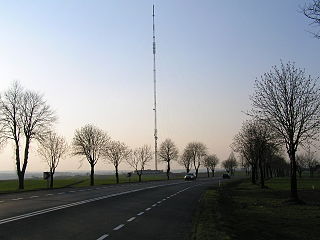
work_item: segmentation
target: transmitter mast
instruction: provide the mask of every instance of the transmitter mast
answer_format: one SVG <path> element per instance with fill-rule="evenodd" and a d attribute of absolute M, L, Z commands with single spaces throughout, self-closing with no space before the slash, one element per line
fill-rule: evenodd
<path fill-rule="evenodd" d="M 154 152 L 155 156 L 155 170 L 158 170 L 157 163 L 158 154 L 157 143 L 158 138 L 157 133 L 157 108 L 156 87 L 156 51 L 155 32 L 155 25 L 154 16 L 155 18 L 154 9 L 154 4 L 153 7 L 153 15 L 152 13 L 153 21 L 153 72 L 154 90 L 154 109 L 153 107 L 154 113 L 154 132 L 155 150 Z"/>

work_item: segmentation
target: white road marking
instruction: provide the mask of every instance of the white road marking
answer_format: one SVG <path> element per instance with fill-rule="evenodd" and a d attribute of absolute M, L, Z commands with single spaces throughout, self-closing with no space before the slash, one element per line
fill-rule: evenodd
<path fill-rule="evenodd" d="M 184 184 L 184 182 L 182 183 L 163 184 L 159 185 L 151 186 L 143 188 L 136 189 L 128 191 L 106 195 L 90 199 L 80 201 L 67 204 L 60 205 L 53 207 L 48 208 L 20 215 L 3 219 L 0 220 L 0 225 L 3 224 L 10 222 L 16 221 L 22 219 L 28 218 L 34 216 L 45 214 L 51 212 L 56 211 L 67 208 L 81 205 L 97 201 L 114 197 L 128 194 L 145 190 L 158 188 L 160 187 L 171 186 L 175 185 Z M 203 184 L 200 184 L 192 186 L 195 187 Z M 189 188 L 183 189 L 186 190 L 192 187 L 187 187 Z M 156 207 L 156 204 L 152 205 Z"/>
<path fill-rule="evenodd" d="M 3 203 L 5 201 L 0 201 L 0 203 Z"/>
<path fill-rule="evenodd" d="M 77 191 L 75 191 L 69 191 L 69 193 L 73 193 Z"/>
<path fill-rule="evenodd" d="M 46 196 L 52 196 L 54 194 L 46 194 Z"/>
<path fill-rule="evenodd" d="M 14 199 L 11 199 L 12 201 L 16 201 L 24 199 L 22 198 L 18 198 Z"/>
<path fill-rule="evenodd" d="M 153 204 L 152 207 L 158 206 L 157 205 L 157 204 Z"/>
<path fill-rule="evenodd" d="M 135 219 L 137 218 L 135 217 L 132 217 L 126 221 L 129 222 L 130 222 L 134 220 Z"/>
<path fill-rule="evenodd" d="M 170 199 L 170 196 L 168 196 L 167 199 Z"/>
<path fill-rule="evenodd" d="M 121 224 L 119 225 L 112 230 L 116 231 L 120 229 L 126 225 L 123 224 Z"/>
<path fill-rule="evenodd" d="M 140 216 L 144 214 L 144 213 L 145 212 L 141 212 L 136 215 Z"/>
<path fill-rule="evenodd" d="M 61 193 L 57 193 L 60 195 L 66 193 L 64 192 L 59 192 Z"/>
<path fill-rule="evenodd" d="M 165 197 L 163 200 L 162 198 L 162 201 L 166 201 Z"/>
<path fill-rule="evenodd" d="M 96 240 L 102 240 L 108 237 L 110 235 L 107 234 L 105 234 L 103 235 Z"/>
<path fill-rule="evenodd" d="M 33 195 L 35 196 L 31 196 L 30 199 L 34 198 L 38 198 L 40 196 Z"/>
<path fill-rule="evenodd" d="M 158 201 L 157 204 L 159 204 L 163 201 Z"/>
<path fill-rule="evenodd" d="M 144 210 L 148 211 L 152 209 L 151 208 L 147 208 Z"/>

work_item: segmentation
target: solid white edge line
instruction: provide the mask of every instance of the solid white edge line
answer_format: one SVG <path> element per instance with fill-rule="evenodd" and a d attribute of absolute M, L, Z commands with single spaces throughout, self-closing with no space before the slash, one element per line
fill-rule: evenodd
<path fill-rule="evenodd" d="M 10 200 L 14 201 L 18 201 L 24 199 L 22 198 L 17 198 L 13 199 Z"/>
<path fill-rule="evenodd" d="M 0 220 L 0 225 L 10 222 L 15 221 L 26 218 L 51 212 L 67 208 L 84 204 L 96 201 L 113 197 L 127 194 L 131 193 L 145 190 L 150 189 L 152 189 L 165 186 L 170 186 L 174 185 L 183 184 L 184 182 L 182 183 L 178 183 L 166 184 L 151 186 L 144 188 L 137 189 L 118 193 L 102 196 L 95 198 L 80 201 L 62 205 L 32 212 L 16 216 L 3 219 Z"/>

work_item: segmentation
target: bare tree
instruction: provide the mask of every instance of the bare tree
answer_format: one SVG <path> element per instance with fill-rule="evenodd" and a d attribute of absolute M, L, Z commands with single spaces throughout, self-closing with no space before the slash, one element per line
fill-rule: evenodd
<path fill-rule="evenodd" d="M 94 184 L 94 168 L 99 159 L 103 157 L 105 150 L 108 145 L 110 139 L 107 134 L 102 130 L 92 125 L 88 124 L 83 127 L 75 131 L 75 133 L 72 144 L 72 148 L 73 150 L 72 154 L 77 156 L 82 156 L 85 158 L 81 159 L 81 163 L 84 159 L 86 159 L 90 165 L 91 170 L 90 175 L 90 185 L 93 186 Z"/>
<path fill-rule="evenodd" d="M 302 156 L 304 164 L 305 167 L 309 169 L 309 176 L 312 177 L 314 176 L 314 171 L 316 170 L 316 166 L 320 163 L 319 162 L 316 158 L 316 156 L 315 152 L 311 151 L 311 150 L 310 146 L 308 146 L 306 151 Z"/>
<path fill-rule="evenodd" d="M 18 82 L 14 82 L 12 86 L 1 96 L 0 103 L 0 122 L 3 128 L 4 137 L 9 140 L 13 140 L 15 145 L 15 157 L 17 173 L 19 181 L 19 189 L 24 189 L 24 177 L 28 162 L 30 145 L 33 139 L 38 140 L 48 131 L 56 119 L 54 112 L 52 111 L 50 107 L 43 98 L 43 96 L 35 92 L 23 89 Z M 24 144 L 23 154 L 20 153 L 22 146 Z M 21 160 L 21 155 L 23 156 Z"/>
<path fill-rule="evenodd" d="M 311 20 L 311 24 L 314 25 L 320 26 L 320 0 L 314 0 L 307 4 L 305 4 L 305 5 L 302 9 L 303 14 L 308 18 Z M 319 32 L 315 32 L 313 33 L 315 37 L 320 39 L 320 34 Z"/>
<path fill-rule="evenodd" d="M 222 162 L 222 166 L 224 167 L 226 171 L 232 175 L 234 175 L 235 169 L 238 165 L 238 164 L 235 157 L 233 152 L 231 152 L 227 160 L 226 160 Z"/>
<path fill-rule="evenodd" d="M 141 178 L 143 173 L 144 168 L 145 170 L 145 165 L 152 160 L 153 156 L 152 155 L 152 151 L 150 146 L 146 145 L 143 146 L 138 148 L 134 150 L 130 157 L 128 158 L 127 159 L 128 164 L 135 169 L 135 171 L 137 174 L 139 178 L 139 182 L 141 182 Z"/>
<path fill-rule="evenodd" d="M 117 141 L 111 141 L 108 145 L 108 147 L 106 148 L 104 153 L 109 162 L 113 164 L 115 168 L 116 183 L 119 183 L 119 174 L 118 172 L 120 163 L 124 160 L 127 160 L 130 156 L 131 152 L 125 143 L 124 143 Z"/>
<path fill-rule="evenodd" d="M 54 132 L 49 132 L 46 136 L 42 138 L 39 142 L 38 152 L 41 156 L 46 162 L 49 167 L 50 175 L 50 188 L 53 188 L 53 180 L 56 168 L 57 168 L 60 161 L 65 155 L 68 149 L 68 146 L 66 141 L 64 137 L 58 135 Z"/>
<path fill-rule="evenodd" d="M 167 178 L 169 181 L 170 173 L 170 169 L 171 171 L 170 165 L 171 161 L 176 160 L 177 160 L 178 156 L 178 150 L 174 142 L 170 139 L 166 139 L 165 141 L 161 143 L 159 152 L 159 156 L 161 160 L 167 163 L 167 168 L 166 175 L 167 173 Z"/>
<path fill-rule="evenodd" d="M 252 183 L 256 184 L 256 178 L 259 174 L 260 178 L 260 184 L 263 189 L 264 187 L 264 183 L 267 173 L 270 174 L 270 160 L 273 156 L 278 150 L 278 136 L 274 133 L 272 128 L 259 119 L 253 119 L 244 122 L 242 127 L 239 133 L 235 136 L 234 141 L 232 145 L 233 150 L 239 153 L 242 158 L 251 166 Z"/>
<path fill-rule="evenodd" d="M 204 160 L 204 166 L 207 168 L 208 173 L 209 171 L 208 171 L 210 168 L 212 175 L 212 177 L 214 177 L 215 171 L 215 169 L 218 163 L 219 163 L 219 159 L 218 158 L 215 154 L 211 154 L 211 155 L 206 156 Z M 208 174 L 208 178 L 209 176 L 209 172 Z"/>
<path fill-rule="evenodd" d="M 285 144 L 290 159 L 291 171 L 291 196 L 293 200 L 298 201 L 296 172 L 297 168 L 295 158 L 297 149 L 300 144 L 315 138 L 318 134 L 320 127 L 320 91 L 315 80 L 305 74 L 305 70 L 297 69 L 293 63 L 288 62 L 287 64 L 281 63 L 280 68 L 274 66 L 270 72 L 264 74 L 259 81 L 258 78 L 255 83 L 255 94 L 251 97 L 254 109 L 252 110 L 252 114 L 258 117 L 275 130 Z"/>
<path fill-rule="evenodd" d="M 195 169 L 196 179 L 198 176 L 198 172 L 199 168 L 203 162 L 203 159 L 206 157 L 207 153 L 207 148 L 203 143 L 199 142 L 192 142 L 188 144 L 186 148 L 190 153 L 192 157 L 192 158 L 193 165 Z"/>
<path fill-rule="evenodd" d="M 182 155 L 181 156 L 178 160 L 178 163 L 183 166 L 184 166 L 185 170 L 186 168 L 186 173 L 189 173 L 190 171 L 191 164 L 192 160 L 192 153 L 185 148 Z"/>

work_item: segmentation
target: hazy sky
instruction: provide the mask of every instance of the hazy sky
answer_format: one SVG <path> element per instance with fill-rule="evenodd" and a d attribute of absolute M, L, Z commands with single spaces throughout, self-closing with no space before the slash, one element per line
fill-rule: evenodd
<path fill-rule="evenodd" d="M 185 145 L 191 141 L 200 141 L 206 144 L 210 153 L 216 153 L 221 160 L 226 159 L 230 152 L 230 143 L 246 117 L 243 112 L 250 108 L 249 96 L 252 92 L 254 80 L 282 60 L 295 62 L 298 67 L 305 68 L 307 73 L 315 77 L 319 76 L 319 63 L 320 41 L 316 39 L 308 32 L 314 29 L 300 12 L 300 6 L 304 6 L 305 0 L 271 0 L 267 1 L 239 0 L 222 1 L 214 0 L 164 0 L 158 1 L 136 0 L 83 1 L 79 0 L 25 1 L 0 1 L 0 92 L 6 90 L 14 80 L 18 80 L 25 87 L 42 93 L 60 118 L 55 128 L 71 142 L 75 129 L 89 122 L 107 131 L 113 139 L 123 141 L 131 147 L 135 147 L 145 144 L 153 145 L 153 122 L 152 33 L 152 3 L 156 4 L 156 17 L 158 100 L 158 121 L 159 143 L 168 137 L 172 138 L 182 151 Z M 0 155 L 0 170 L 14 170 L 13 150 L 10 142 Z M 33 147 L 28 171 L 45 171 L 47 166 L 39 159 Z M 61 163 L 57 171 L 78 169 L 79 165 L 78 159 L 69 157 Z M 97 170 L 112 169 L 112 165 L 106 165 L 101 162 L 97 166 Z M 84 162 L 82 170 L 89 169 L 88 163 Z M 126 163 L 119 167 L 127 170 Z"/>

